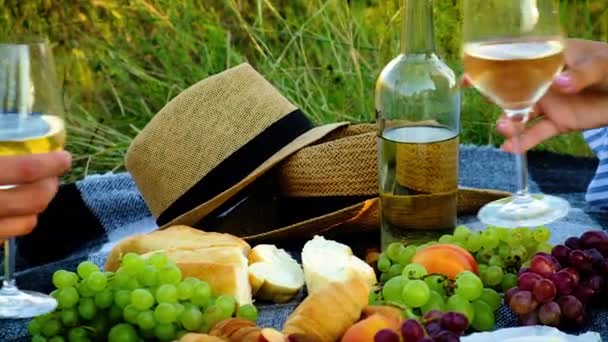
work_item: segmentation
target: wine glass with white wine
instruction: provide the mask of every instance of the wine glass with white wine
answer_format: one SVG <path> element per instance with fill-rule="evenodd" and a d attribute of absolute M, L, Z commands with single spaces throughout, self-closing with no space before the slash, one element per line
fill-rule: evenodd
<path fill-rule="evenodd" d="M 489 203 L 479 211 L 478 216 L 482 222 L 491 225 L 506 227 L 531 227 L 547 224 L 567 215 L 570 207 L 568 202 L 559 197 L 541 194 L 529 194 L 528 189 L 528 178 L 526 154 L 520 147 L 521 135 L 535 105 L 548 90 L 554 77 L 561 71 L 564 65 L 564 39 L 559 20 L 558 1 L 550 0 L 464 0 L 464 24 L 463 63 L 467 76 L 475 88 L 487 98 L 502 108 L 507 118 L 513 121 L 517 133 L 514 138 L 517 179 L 519 188 L 513 196 Z"/>
<path fill-rule="evenodd" d="M 49 45 L 45 40 L 28 38 L 28 41 L 12 42 L 0 42 L 0 157 L 46 153 L 63 149 L 65 138 L 62 104 L 59 87 L 56 77 L 54 63 Z M 37 292 L 18 290 L 13 275 L 15 264 L 15 238 L 9 238 L 4 243 L 4 277 L 0 294 L 0 318 L 29 318 L 52 311 L 57 305 L 57 300 L 47 295 Z M 12 191 L 20 185 L 0 184 L 0 191 Z"/>

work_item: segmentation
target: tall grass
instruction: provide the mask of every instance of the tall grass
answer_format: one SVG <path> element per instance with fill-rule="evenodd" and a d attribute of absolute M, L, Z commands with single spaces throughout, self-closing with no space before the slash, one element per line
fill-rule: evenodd
<path fill-rule="evenodd" d="M 132 138 L 164 104 L 181 91 L 201 79 L 243 62 L 249 62 L 274 84 L 288 98 L 299 106 L 318 124 L 339 120 L 370 121 L 374 119 L 373 90 L 375 81 L 382 67 L 397 53 L 400 28 L 399 0 L 204 0 L 101 0 L 62 2 L 47 0 L 4 0 L 4 6 L 0 6 L 0 35 L 25 31 L 43 32 L 53 41 L 57 61 L 61 71 L 69 130 L 69 148 L 75 155 L 75 166 L 70 179 L 76 179 L 88 174 L 122 169 L 124 154 Z M 561 0 L 561 7 L 564 25 L 571 36 L 608 40 L 608 5 L 605 0 Z M 474 90 L 464 90 L 462 116 L 462 142 L 478 144 L 499 144 L 501 140 L 493 126 L 499 110 L 483 101 Z M 461 68 L 459 60 L 461 13 L 461 0 L 435 0 L 435 33 L 439 54 L 460 74 Z M 578 133 L 552 140 L 539 148 L 588 156 L 589 151 Z"/>

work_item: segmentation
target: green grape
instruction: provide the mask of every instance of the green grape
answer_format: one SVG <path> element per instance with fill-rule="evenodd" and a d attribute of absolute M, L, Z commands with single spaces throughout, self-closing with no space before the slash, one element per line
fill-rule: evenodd
<path fill-rule="evenodd" d="M 545 242 L 538 244 L 538 245 L 535 250 L 534 253 L 535 254 L 539 252 L 543 252 L 548 253 L 550 254 L 553 248 L 554 247 L 550 244 L 546 242 Z"/>
<path fill-rule="evenodd" d="M 107 283 L 107 279 L 104 273 L 100 271 L 98 271 L 90 273 L 86 279 L 87 283 L 87 286 L 92 290 L 96 292 L 102 291 L 106 287 Z"/>
<path fill-rule="evenodd" d="M 484 279 L 483 280 L 484 284 L 491 286 L 495 286 L 501 283 L 503 279 L 504 275 L 503 271 L 500 267 L 496 266 L 489 266 L 483 275 Z"/>
<path fill-rule="evenodd" d="M 482 290 L 482 294 L 479 299 L 489 305 L 492 310 L 493 311 L 497 310 L 501 305 L 502 301 L 501 296 L 494 290 L 489 288 L 485 288 Z"/>
<path fill-rule="evenodd" d="M 404 286 L 408 282 L 408 278 L 404 276 L 399 276 L 392 278 L 385 283 L 382 289 L 382 294 L 385 300 L 389 301 L 400 302 L 402 301 L 402 294 Z"/>
<path fill-rule="evenodd" d="M 112 287 L 116 289 L 126 289 L 131 278 L 131 274 L 130 276 L 127 271 L 122 267 L 120 267 L 115 273 L 113 278 L 111 282 Z"/>
<path fill-rule="evenodd" d="M 382 273 L 380 277 L 380 281 L 381 283 L 385 283 L 392 278 L 388 273 Z"/>
<path fill-rule="evenodd" d="M 181 271 L 178 267 L 174 266 L 165 266 L 160 270 L 159 275 L 159 280 L 160 284 L 172 284 L 176 285 L 180 283 L 182 276 Z"/>
<path fill-rule="evenodd" d="M 128 282 L 127 285 L 127 289 L 131 290 L 132 291 L 141 288 L 141 286 L 138 281 L 136 277 L 131 277 Z"/>
<path fill-rule="evenodd" d="M 211 288 L 207 282 L 201 282 L 195 285 L 191 299 L 192 303 L 199 306 L 206 306 L 210 302 L 212 293 L 211 292 Z"/>
<path fill-rule="evenodd" d="M 70 329 L 68 333 L 68 339 L 70 342 L 77 341 L 89 341 L 89 339 L 87 331 L 82 327 L 77 327 Z"/>
<path fill-rule="evenodd" d="M 476 254 L 476 258 L 478 262 L 484 264 L 488 264 L 488 263 L 490 259 L 494 254 L 493 250 L 485 247 L 482 247 Z"/>
<path fill-rule="evenodd" d="M 495 231 L 491 229 L 487 229 L 481 232 L 482 244 L 486 249 L 493 249 L 497 247 L 500 241 L 498 235 Z"/>
<path fill-rule="evenodd" d="M 112 291 L 108 288 L 107 288 L 102 291 L 96 294 L 94 298 L 95 305 L 101 309 L 105 309 L 110 307 L 113 303 L 113 296 Z"/>
<path fill-rule="evenodd" d="M 223 310 L 215 305 L 212 305 L 205 309 L 205 310 L 203 314 L 203 320 L 210 326 L 208 327 L 213 327 L 215 324 L 224 319 L 228 318 L 230 318 L 225 315 Z"/>
<path fill-rule="evenodd" d="M 161 303 L 156 306 L 154 313 L 154 317 L 156 321 L 162 324 L 166 324 L 171 323 L 177 320 L 177 315 L 176 308 L 172 304 L 166 303 Z"/>
<path fill-rule="evenodd" d="M 157 268 L 157 269 L 161 269 L 168 264 L 169 260 L 165 254 L 160 252 L 157 252 L 153 254 L 147 260 L 149 264 Z"/>
<path fill-rule="evenodd" d="M 433 275 L 429 276 L 427 276 L 424 280 L 431 290 L 436 292 L 440 294 L 440 295 L 444 295 L 446 294 L 445 285 L 445 277 L 440 275 Z"/>
<path fill-rule="evenodd" d="M 138 313 L 136 320 L 137 325 L 143 330 L 149 330 L 154 328 L 156 324 L 156 321 L 153 312 L 150 310 L 146 310 Z"/>
<path fill-rule="evenodd" d="M 41 330 L 41 334 L 46 337 L 50 337 L 54 336 L 58 334 L 62 328 L 62 326 L 58 319 L 53 318 L 48 320 L 42 325 Z"/>
<path fill-rule="evenodd" d="M 90 320 L 94 318 L 97 312 L 97 307 L 96 307 L 93 299 L 91 298 L 82 298 L 79 303 L 78 306 L 78 311 L 81 317 L 86 320 Z"/>
<path fill-rule="evenodd" d="M 41 333 L 41 326 L 42 326 L 41 322 L 38 318 L 34 318 L 29 324 L 28 322 L 27 328 L 28 332 L 32 335 L 37 335 Z"/>
<path fill-rule="evenodd" d="M 446 235 L 442 235 L 438 240 L 438 242 L 443 243 L 451 244 L 452 243 L 455 241 L 455 237 L 451 235 L 445 234 Z"/>
<path fill-rule="evenodd" d="M 186 281 L 182 281 L 177 287 L 177 298 L 180 300 L 186 300 L 190 299 L 194 291 L 195 283 Z"/>
<path fill-rule="evenodd" d="M 131 303 L 131 292 L 128 290 L 119 290 L 115 292 L 114 297 L 114 303 L 121 309 L 122 309 Z"/>
<path fill-rule="evenodd" d="M 488 263 L 489 266 L 496 266 L 501 267 L 501 268 L 505 266 L 504 260 L 498 255 L 493 255 L 490 259 Z"/>
<path fill-rule="evenodd" d="M 75 287 L 67 287 L 61 288 L 57 294 L 57 298 L 58 304 L 61 308 L 71 308 L 75 306 L 78 302 L 80 298 L 78 292 Z"/>
<path fill-rule="evenodd" d="M 393 262 L 398 262 L 398 259 L 401 252 L 404 248 L 403 244 L 399 242 L 394 242 L 390 244 L 389 244 L 387 248 L 386 249 L 386 254 L 389 259 Z"/>
<path fill-rule="evenodd" d="M 380 254 L 377 264 L 378 270 L 381 272 L 388 272 L 392 264 L 390 260 L 386 255 L 387 254 L 381 253 L 383 254 Z"/>
<path fill-rule="evenodd" d="M 404 266 L 400 264 L 396 263 L 398 264 L 394 264 L 390 267 L 388 272 L 386 273 L 388 274 L 390 278 L 392 278 L 396 276 L 401 275 L 404 268 Z"/>
<path fill-rule="evenodd" d="M 155 327 L 154 332 L 155 336 L 162 341 L 170 341 L 174 339 L 176 333 L 176 329 L 174 325 L 172 324 L 159 324 Z"/>
<path fill-rule="evenodd" d="M 478 251 L 482 246 L 482 240 L 481 235 L 480 233 L 472 232 L 468 237 L 465 243 L 465 248 L 469 251 L 473 253 Z"/>
<path fill-rule="evenodd" d="M 499 256 L 502 258 L 503 262 L 511 255 L 511 246 L 505 243 L 501 242 L 498 248 L 497 252 L 498 256 Z"/>
<path fill-rule="evenodd" d="M 141 310 L 136 306 L 133 304 L 128 304 L 123 310 L 123 317 L 126 322 L 133 324 L 137 324 L 137 318 L 139 314 L 142 310 Z"/>
<path fill-rule="evenodd" d="M 505 273 L 501 282 L 501 289 L 505 292 L 512 288 L 517 286 L 517 275 L 516 275 L 512 273 Z"/>
<path fill-rule="evenodd" d="M 184 305 L 178 302 L 174 303 L 173 304 L 174 308 L 175 306 L 176 316 L 179 317 L 184 310 L 185 309 Z"/>
<path fill-rule="evenodd" d="M 482 294 L 483 284 L 480 278 L 471 272 L 462 272 L 456 279 L 455 283 L 456 283 L 455 293 L 459 295 L 465 299 L 470 301 L 479 298 Z"/>
<path fill-rule="evenodd" d="M 92 321 L 91 326 L 94 331 L 94 335 L 98 338 L 101 338 L 106 336 L 107 331 L 109 327 L 109 322 L 107 318 L 103 315 L 99 315 Z"/>
<path fill-rule="evenodd" d="M 136 331 L 132 325 L 125 323 L 121 323 L 116 325 L 111 328 L 108 334 L 108 342 L 138 342 L 139 338 Z"/>
<path fill-rule="evenodd" d="M 191 331 L 197 331 L 201 325 L 203 321 L 203 314 L 198 309 L 194 308 L 189 308 L 184 310 L 184 312 L 179 316 L 179 321 L 186 330 Z"/>
<path fill-rule="evenodd" d="M 77 267 L 77 273 L 82 279 L 86 279 L 91 273 L 100 271 L 99 267 L 95 264 L 89 261 L 82 261 Z"/>
<path fill-rule="evenodd" d="M 35 335 L 33 336 L 32 337 L 31 342 L 47 342 L 47 339 L 44 337 L 40 335 Z"/>
<path fill-rule="evenodd" d="M 446 308 L 449 311 L 454 311 L 459 312 L 465 315 L 469 321 L 469 322 L 473 322 L 475 312 L 473 307 L 471 303 L 467 300 L 458 294 L 453 294 L 455 295 L 450 296 L 447 301 Z"/>
<path fill-rule="evenodd" d="M 527 260 L 529 255 L 528 251 L 525 247 L 521 245 L 513 246 L 511 250 L 511 256 L 517 260 L 522 261 Z"/>
<path fill-rule="evenodd" d="M 205 320 L 204 315 L 203 318 L 203 322 L 202 322 L 200 327 L 199 327 L 198 331 L 202 333 L 207 333 L 210 331 L 211 327 L 210 323 Z"/>
<path fill-rule="evenodd" d="M 159 286 L 157 290 L 156 291 L 156 299 L 158 303 L 173 303 L 177 302 L 177 288 L 175 285 L 171 284 L 164 284 L 160 286 Z"/>
<path fill-rule="evenodd" d="M 413 257 L 416 253 L 416 246 L 412 245 L 408 245 L 410 246 L 405 247 L 401 252 L 398 259 L 398 263 L 404 266 L 408 265 L 411 261 Z"/>
<path fill-rule="evenodd" d="M 402 300 L 404 304 L 411 308 L 417 308 L 422 306 L 427 303 L 430 297 L 430 290 L 427 284 L 423 280 L 409 280 L 404 286 L 402 292 Z"/>
<path fill-rule="evenodd" d="M 422 313 L 425 313 L 432 310 L 438 310 L 443 312 L 445 309 L 445 301 L 443 296 L 439 293 L 431 290 L 430 293 L 429 299 L 421 308 Z"/>
<path fill-rule="evenodd" d="M 255 323 L 257 322 L 258 316 L 258 311 L 256 307 L 252 304 L 246 304 L 239 307 L 236 314 L 236 317 L 243 318 L 251 321 Z"/>
<path fill-rule="evenodd" d="M 215 300 L 215 305 L 221 308 L 224 312 L 224 313 L 227 317 L 231 317 L 234 313 L 237 305 L 235 298 L 233 296 L 225 295 L 221 295 Z"/>
<path fill-rule="evenodd" d="M 87 282 L 85 281 L 83 281 L 77 285 L 77 289 L 80 296 L 81 297 L 93 297 L 95 294 L 95 292 L 89 288 Z"/>
<path fill-rule="evenodd" d="M 511 234 L 511 230 L 506 228 L 502 228 L 496 227 L 494 228 L 493 228 L 497 234 L 499 238 L 499 240 L 507 242 L 506 241 Z"/>
<path fill-rule="evenodd" d="M 52 337 L 49 341 L 50 342 L 65 342 L 65 339 L 61 336 L 56 336 Z"/>
<path fill-rule="evenodd" d="M 484 273 L 485 273 L 485 272 L 489 266 L 485 264 L 478 264 L 478 272 L 480 276 Z M 483 277 L 482 278 L 483 280 Z"/>
<path fill-rule="evenodd" d="M 471 303 L 475 311 L 474 318 L 471 324 L 476 331 L 489 331 L 493 329 L 495 325 L 495 317 L 494 312 L 488 304 L 481 300 L 476 300 Z"/>
<path fill-rule="evenodd" d="M 410 264 L 406 266 L 405 266 L 402 272 L 402 275 L 412 279 L 419 279 L 423 277 L 428 274 L 427 271 L 422 265 L 418 264 Z"/>
<path fill-rule="evenodd" d="M 60 317 L 62 324 L 66 326 L 71 327 L 76 326 L 78 323 L 78 313 L 75 309 L 69 308 L 71 309 L 65 309 L 61 310 Z"/>
<path fill-rule="evenodd" d="M 123 256 L 121 263 L 121 267 L 123 267 L 127 273 L 131 275 L 131 276 L 135 276 L 143 270 L 145 266 L 145 260 L 139 255 L 133 252 L 129 252 Z"/>
<path fill-rule="evenodd" d="M 151 265 L 145 265 L 143 271 L 137 275 L 137 278 L 138 282 L 144 286 L 148 287 L 152 287 L 158 285 L 159 279 L 159 271 L 155 266 Z"/>
<path fill-rule="evenodd" d="M 455 241 L 458 241 L 465 242 L 471 233 L 471 230 L 467 227 L 463 225 L 460 225 L 455 228 L 453 235 Z"/>
<path fill-rule="evenodd" d="M 56 288 L 60 289 L 68 287 L 72 287 L 76 285 L 78 281 L 78 277 L 75 273 L 64 270 L 59 270 L 53 273 L 52 280 L 53 284 Z"/>
<path fill-rule="evenodd" d="M 137 309 L 142 310 L 146 310 L 150 308 L 154 305 L 155 301 L 153 296 L 151 292 L 146 289 L 141 288 L 135 290 L 131 292 L 130 297 L 130 301 Z"/>
<path fill-rule="evenodd" d="M 541 227 L 535 228 L 532 232 L 533 237 L 535 241 L 539 243 L 543 243 L 549 241 L 551 234 L 550 230 L 547 227 L 543 226 Z"/>

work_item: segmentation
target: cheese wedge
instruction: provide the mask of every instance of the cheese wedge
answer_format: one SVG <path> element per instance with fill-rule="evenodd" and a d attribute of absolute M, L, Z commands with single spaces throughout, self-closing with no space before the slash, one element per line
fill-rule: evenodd
<path fill-rule="evenodd" d="M 316 236 L 304 245 L 302 253 L 302 261 L 306 285 L 309 295 L 316 292 L 331 282 L 345 282 L 354 274 L 361 278 L 371 287 L 377 283 L 376 275 L 372 267 L 354 255 L 350 247 L 332 240 L 327 240 L 320 236 Z"/>
<path fill-rule="evenodd" d="M 296 296 L 304 285 L 304 274 L 300 265 L 283 249 L 279 249 L 273 245 L 263 244 L 254 247 L 249 254 L 249 279 L 253 294 L 255 298 L 272 301 L 276 303 L 284 303 Z"/>

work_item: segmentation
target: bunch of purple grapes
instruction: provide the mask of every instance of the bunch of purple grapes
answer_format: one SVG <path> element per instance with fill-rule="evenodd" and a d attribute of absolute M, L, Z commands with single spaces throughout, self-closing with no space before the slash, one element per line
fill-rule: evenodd
<path fill-rule="evenodd" d="M 443 313 L 437 310 L 431 310 L 422 317 L 422 324 L 416 320 L 412 319 L 408 319 L 404 321 L 401 327 L 401 336 L 396 332 L 390 329 L 384 329 L 377 332 L 374 338 L 374 342 L 458 342 L 469 326 L 468 319 L 462 313 L 454 312 L 449 312 Z"/>
<path fill-rule="evenodd" d="M 507 291 L 505 295 L 505 302 L 518 317 L 521 325 L 533 325 L 540 324 L 557 327 L 578 327 L 584 323 L 586 314 L 586 307 L 590 305 L 604 294 L 606 281 L 608 277 L 608 233 L 601 231 L 589 231 L 582 234 L 580 238 L 574 237 L 568 238 L 563 245 L 555 245 L 550 254 L 539 252 L 532 258 L 529 268 L 522 268 L 518 275 L 517 286 Z"/>

